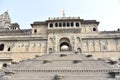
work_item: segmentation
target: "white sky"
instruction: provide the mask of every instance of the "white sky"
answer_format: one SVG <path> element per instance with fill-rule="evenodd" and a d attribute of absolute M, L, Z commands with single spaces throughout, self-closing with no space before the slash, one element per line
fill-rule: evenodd
<path fill-rule="evenodd" d="M 117 30 L 117 28 L 120 28 L 120 0 L 0 0 L 0 14 L 1 14 L 8 10 L 9 13 L 12 20 L 12 22 L 18 22 L 20 24 L 21 28 L 23 28 L 27 29 L 31 28 L 30 25 L 34 21 L 43 21 L 47 19 L 49 18 L 47 17 L 61 17 L 62 15 L 62 10 L 64 10 L 66 15 L 66 17 L 78 17 L 78 16 L 82 19 L 95 19 L 100 22 L 99 29 L 100 30 Z"/>

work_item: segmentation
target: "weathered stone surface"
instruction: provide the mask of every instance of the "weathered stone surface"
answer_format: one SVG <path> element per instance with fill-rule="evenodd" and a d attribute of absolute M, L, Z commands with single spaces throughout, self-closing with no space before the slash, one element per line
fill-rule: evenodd
<path fill-rule="evenodd" d="M 2 26 L 0 30 L 0 45 L 4 45 L 5 46 L 0 46 L 0 58 L 4 60 L 6 59 L 6 61 L 0 62 L 1 67 L 3 65 L 1 64 L 8 63 L 10 64 L 13 60 L 13 62 L 18 62 L 22 60 L 31 59 L 35 57 L 36 55 L 39 56 L 45 54 L 60 52 L 68 51 L 72 52 L 85 54 L 88 55 L 92 55 L 92 57 L 96 59 L 99 58 L 110 58 L 114 60 L 118 60 L 120 57 L 120 31 L 100 31 L 98 30 L 98 26 L 99 22 L 95 20 L 86 20 L 82 19 L 79 17 L 65 17 L 49 18 L 48 20 L 42 21 L 37 21 L 32 23 L 31 25 L 32 29 L 20 29 L 18 24 L 16 23 L 11 23 L 11 20 L 7 11 L 0 16 L 0 26 Z M 9 22 L 9 26 L 7 28 L 9 28 L 10 29 L 6 29 L 6 23 L 6 22 Z"/>
<path fill-rule="evenodd" d="M 95 60 L 90 57 L 87 57 L 83 54 L 78 53 L 76 54 L 73 52 L 56 52 L 58 53 L 53 53 L 44 55 L 30 60 L 26 60 L 22 61 L 17 64 L 12 64 L 14 65 L 9 66 L 6 68 L 4 68 L 0 78 L 1 80 L 5 80 L 7 77 L 7 80 L 62 80 L 60 79 L 69 80 L 67 79 L 74 80 L 72 79 L 79 80 L 112 80 L 119 79 L 120 67 L 115 65 L 112 65 L 108 63 L 104 60 Z M 65 55 L 66 56 L 61 56 L 61 55 Z"/>

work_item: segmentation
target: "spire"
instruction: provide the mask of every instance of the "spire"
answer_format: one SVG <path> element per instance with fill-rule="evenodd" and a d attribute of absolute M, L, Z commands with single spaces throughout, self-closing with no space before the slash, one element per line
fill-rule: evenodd
<path fill-rule="evenodd" d="M 9 15 L 8 10 L 7 11 L 0 15 L 0 28 L 8 28 L 11 24 L 11 20 Z"/>
<path fill-rule="evenodd" d="M 63 17 L 65 17 L 65 11 L 64 10 L 62 11 Z"/>
<path fill-rule="evenodd" d="M 6 21 L 11 23 L 11 20 L 9 15 L 8 10 L 7 11 L 0 15 L 0 20 L 2 21 Z"/>

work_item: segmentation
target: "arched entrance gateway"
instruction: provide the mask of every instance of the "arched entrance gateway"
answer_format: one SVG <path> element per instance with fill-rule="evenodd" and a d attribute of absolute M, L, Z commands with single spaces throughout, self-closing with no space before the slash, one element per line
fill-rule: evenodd
<path fill-rule="evenodd" d="M 70 44 L 70 40 L 67 38 L 61 38 L 59 41 L 59 50 L 62 51 L 72 51 L 71 45 Z"/>

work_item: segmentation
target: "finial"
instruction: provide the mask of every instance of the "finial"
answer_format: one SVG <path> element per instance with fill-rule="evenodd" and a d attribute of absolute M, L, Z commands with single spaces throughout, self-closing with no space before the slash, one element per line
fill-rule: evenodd
<path fill-rule="evenodd" d="M 62 14 L 63 12 L 63 17 L 65 17 L 65 13 L 63 9 Z"/>

